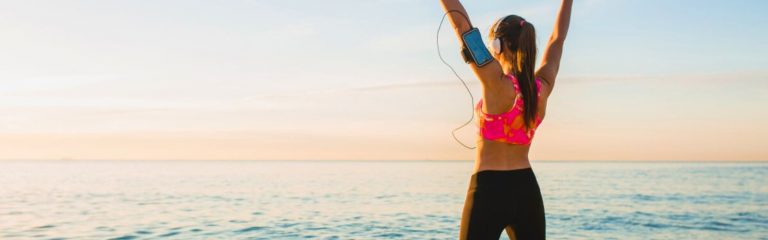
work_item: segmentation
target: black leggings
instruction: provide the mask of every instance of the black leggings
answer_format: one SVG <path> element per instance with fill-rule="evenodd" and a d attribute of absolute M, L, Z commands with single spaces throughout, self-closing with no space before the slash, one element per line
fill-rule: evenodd
<path fill-rule="evenodd" d="M 491 239 L 498 240 L 502 231 L 509 226 L 514 232 L 514 239 L 522 240 L 537 239 L 545 239 L 545 220 L 542 196 L 532 168 L 513 170 L 483 170 L 472 175 L 462 215 L 460 234 L 460 240 L 482 240 Z"/>

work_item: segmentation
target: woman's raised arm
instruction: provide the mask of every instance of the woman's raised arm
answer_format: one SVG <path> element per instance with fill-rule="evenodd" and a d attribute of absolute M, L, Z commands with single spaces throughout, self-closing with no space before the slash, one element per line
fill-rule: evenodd
<path fill-rule="evenodd" d="M 551 92 L 553 88 L 559 70 L 561 57 L 562 55 L 564 42 L 569 28 L 573 0 L 563 0 L 559 10 L 554 29 L 549 39 L 548 44 L 545 50 L 541 64 L 535 75 L 542 79 L 545 84 L 549 85 L 547 89 Z M 549 91 L 545 94 L 549 95 Z"/>
<path fill-rule="evenodd" d="M 441 4 L 449 19 L 459 40 L 462 41 L 462 34 L 468 31 L 472 28 L 472 25 L 465 9 L 461 3 L 457 0 L 440 0 Z M 483 85 L 484 89 L 501 89 L 493 85 L 499 84 L 502 81 L 501 76 L 503 76 L 503 71 L 499 62 L 494 59 L 492 59 L 490 63 L 481 67 L 477 66 L 474 62 L 470 63 L 471 68 Z"/>
<path fill-rule="evenodd" d="M 441 0 L 441 3 L 444 10 L 448 15 L 449 20 L 454 29 L 456 33 L 458 38 L 461 39 L 461 34 L 469 30 L 472 26 L 467 13 L 465 9 L 461 3 L 457 0 Z"/>

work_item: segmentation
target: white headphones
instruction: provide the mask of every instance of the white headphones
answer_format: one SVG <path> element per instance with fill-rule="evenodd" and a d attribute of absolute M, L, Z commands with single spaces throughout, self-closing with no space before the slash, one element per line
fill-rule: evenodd
<path fill-rule="evenodd" d="M 495 55 L 499 55 L 501 52 L 502 51 L 501 46 L 501 39 L 497 37 L 492 41 L 491 48 L 491 49 L 494 54 Z"/>
<path fill-rule="evenodd" d="M 492 52 L 496 55 L 498 55 L 502 53 L 503 49 L 502 40 L 498 33 L 499 32 L 499 28 L 502 22 L 504 21 L 512 15 L 508 15 L 497 20 L 494 25 L 494 39 L 493 39 L 490 47 Z M 522 20 L 520 23 L 521 28 L 524 24 L 526 20 Z"/>
<path fill-rule="evenodd" d="M 505 16 L 507 17 L 503 17 L 496 20 L 493 26 L 494 27 L 493 31 L 494 35 L 494 39 L 492 40 L 490 48 L 493 54 L 495 55 L 499 55 L 502 51 L 502 41 L 498 34 L 499 27 L 502 22 L 509 16 Z"/>

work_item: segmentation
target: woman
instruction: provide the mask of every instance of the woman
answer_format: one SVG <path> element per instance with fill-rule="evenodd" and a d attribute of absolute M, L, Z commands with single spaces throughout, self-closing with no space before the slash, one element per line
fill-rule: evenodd
<path fill-rule="evenodd" d="M 473 63 L 469 64 L 482 84 L 483 95 L 476 107 L 479 128 L 478 151 L 474 169 L 462 215 L 460 239 L 498 239 L 505 228 L 510 239 L 545 239 L 545 221 L 544 208 L 540 190 L 529 161 L 528 154 L 535 131 L 545 115 L 548 98 L 554 86 L 560 63 L 565 38 L 569 26 L 572 0 L 562 0 L 555 27 L 546 47 L 540 67 L 535 70 L 536 53 L 535 32 L 534 26 L 520 16 L 512 15 L 500 18 L 491 28 L 489 35 L 491 41 L 499 40 L 492 45 L 493 61 L 480 67 Z M 462 34 L 472 27 L 465 10 L 458 0 L 441 0 L 442 4 L 460 40 Z"/>

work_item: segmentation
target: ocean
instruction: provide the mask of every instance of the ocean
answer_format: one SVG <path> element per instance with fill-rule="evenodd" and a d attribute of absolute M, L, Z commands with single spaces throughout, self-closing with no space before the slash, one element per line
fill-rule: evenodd
<path fill-rule="evenodd" d="M 5 161 L 0 163 L 0 239 L 357 239 L 457 239 L 462 208 L 472 169 L 472 161 Z M 542 190 L 546 212 L 547 236 L 551 239 L 768 239 L 768 163 L 640 162 L 560 162 L 534 161 L 533 166 Z M 503 232 L 499 239 L 508 239 Z"/>

